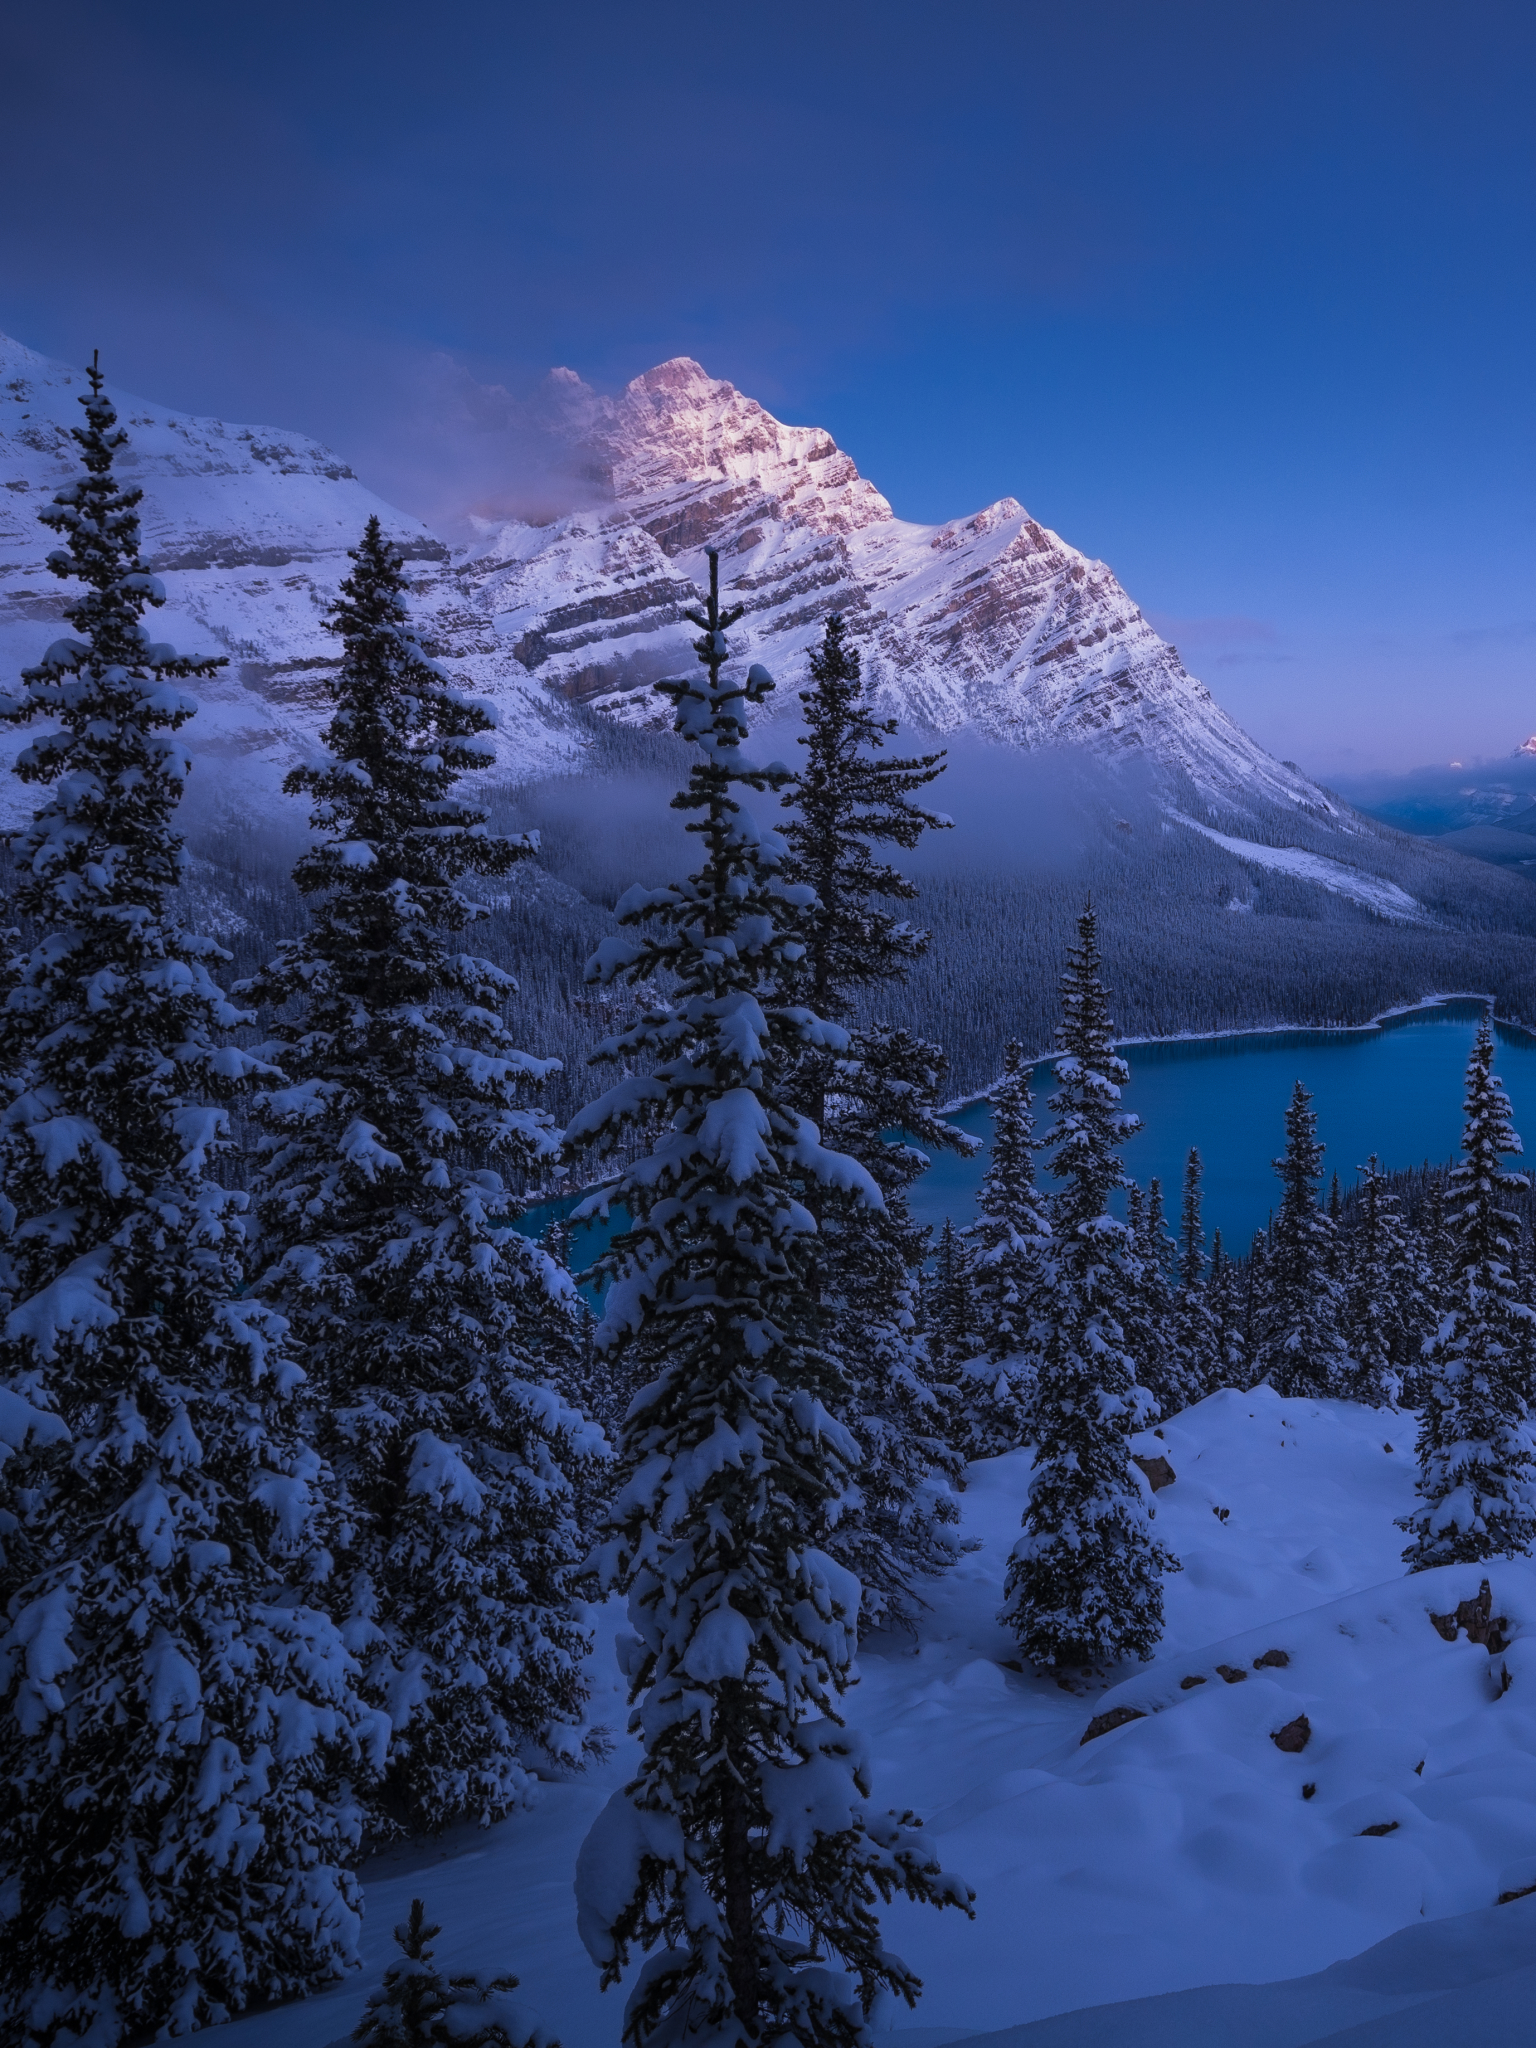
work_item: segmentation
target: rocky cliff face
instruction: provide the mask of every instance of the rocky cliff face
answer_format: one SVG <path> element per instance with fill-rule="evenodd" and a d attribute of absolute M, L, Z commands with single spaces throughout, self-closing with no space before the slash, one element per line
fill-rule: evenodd
<path fill-rule="evenodd" d="M 1079 743 L 1120 755 L 1142 753 L 1225 795 L 1241 791 L 1326 811 L 1320 792 L 1249 740 L 1182 665 L 1104 565 L 1080 554 L 1007 497 L 968 518 L 932 528 L 896 519 L 890 504 L 822 430 L 789 426 L 683 357 L 645 373 L 612 402 L 563 385 L 573 433 L 603 468 L 613 507 L 540 528 L 500 527 L 467 554 L 459 572 L 511 638 L 519 660 L 553 688 L 625 719 L 655 716 L 649 682 L 688 658 L 682 610 L 706 572 L 703 548 L 718 547 L 729 598 L 748 608 L 736 644 L 790 683 L 804 675 L 803 655 L 833 608 L 850 616 L 889 713 L 944 734 L 971 727 L 1024 746 Z"/>
<path fill-rule="evenodd" d="M 657 719 L 653 680 L 692 663 L 685 613 L 706 575 L 705 546 L 718 547 L 729 599 L 747 606 L 735 646 L 773 669 L 789 696 L 828 612 L 848 614 L 887 712 L 941 734 L 971 729 L 1027 747 L 1067 743 L 1182 770 L 1211 794 L 1258 797 L 1327 814 L 1327 799 L 1251 741 L 1184 669 L 1105 566 L 1081 555 L 1009 498 L 938 528 L 907 523 L 822 430 L 787 426 L 685 357 L 649 370 L 614 400 L 597 396 L 568 371 L 551 376 L 542 416 L 603 493 L 600 504 L 539 527 L 507 521 L 458 551 L 366 490 L 331 452 L 304 437 L 192 417 L 113 392 L 133 442 L 125 471 L 144 487 L 145 552 L 169 586 L 163 637 L 231 658 L 187 735 L 194 751 L 247 793 L 266 788 L 312 742 L 325 713 L 320 687 L 337 648 L 320 624 L 362 523 L 375 511 L 409 558 L 423 632 L 446 663 L 499 708 L 501 769 L 510 779 L 548 771 L 579 748 L 575 703 L 633 723 Z M 0 337 L 0 660 L 9 674 L 38 657 L 65 594 L 42 565 L 52 541 L 35 514 L 72 470 L 81 376 Z"/>

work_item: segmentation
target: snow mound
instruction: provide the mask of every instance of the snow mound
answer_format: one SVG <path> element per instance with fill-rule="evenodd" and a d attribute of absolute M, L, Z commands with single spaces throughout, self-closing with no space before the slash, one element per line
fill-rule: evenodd
<path fill-rule="evenodd" d="M 1227 835 L 1173 810 L 1168 815 L 1247 863 L 1290 874 L 1359 903 L 1392 922 L 1424 924 L 1434 921 L 1413 896 L 1392 882 L 1330 858 L 1296 848 L 1275 847 Z"/>
<path fill-rule="evenodd" d="M 1536 1897 L 1503 1907 L 1405 1929 L 1367 1952 L 1309 1978 L 1262 1986 L 1224 1985 L 1088 2009 L 951 2043 L 953 2048 L 1188 2048 L 1191 2043 L 1241 2042 L 1244 2048 L 1323 2048 L 1446 2048 L 1458 2042 L 1518 2041 L 1527 2033 L 1536 1986 Z M 919 2048 L 916 2032 L 902 2038 L 903 2048 Z"/>

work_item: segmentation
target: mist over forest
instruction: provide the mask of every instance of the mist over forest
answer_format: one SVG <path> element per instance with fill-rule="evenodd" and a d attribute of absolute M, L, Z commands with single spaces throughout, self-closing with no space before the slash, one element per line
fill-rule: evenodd
<path fill-rule="evenodd" d="M 1489 993 L 1507 1020 L 1536 1023 L 1536 887 L 1359 813 L 1345 812 L 1351 863 L 1400 882 L 1424 908 L 1425 920 L 1407 925 L 1280 869 L 1255 866 L 1174 819 L 1173 811 L 1256 845 L 1339 854 L 1338 822 L 1249 800 L 1238 813 L 1145 762 L 1108 763 L 1078 748 L 1037 751 L 903 731 L 890 742 L 892 752 L 944 752 L 944 771 L 926 792 L 930 808 L 954 820 L 897 861 L 920 891 L 903 913 L 932 936 L 925 956 L 861 1011 L 934 1040 L 948 1052 L 950 1096 L 972 1096 L 995 1082 L 1010 1037 L 1043 1054 L 1054 1044 L 1059 980 L 1085 898 L 1097 907 L 1116 1024 L 1126 1039 L 1283 1027 L 1357 1023 L 1435 993 Z M 540 854 L 482 893 L 491 910 L 476 941 L 520 982 L 512 1016 L 525 1044 L 565 1063 L 547 1089 L 551 1112 L 564 1119 L 597 1088 L 586 1060 L 611 1023 L 611 1001 L 584 981 L 585 960 L 614 927 L 613 904 L 636 881 L 653 887 L 689 871 L 698 855 L 671 800 L 686 779 L 688 747 L 669 731 L 629 727 L 587 713 L 584 750 L 568 772 L 488 796 L 494 828 L 538 831 Z M 306 914 L 288 873 L 308 835 L 301 803 L 274 794 L 253 833 L 248 811 L 214 791 L 198 795 L 188 805 L 196 907 L 247 973 Z M 797 764 L 799 720 L 782 704 L 751 734 L 751 758 Z M 783 819 L 777 798 L 755 800 L 760 825 Z"/>

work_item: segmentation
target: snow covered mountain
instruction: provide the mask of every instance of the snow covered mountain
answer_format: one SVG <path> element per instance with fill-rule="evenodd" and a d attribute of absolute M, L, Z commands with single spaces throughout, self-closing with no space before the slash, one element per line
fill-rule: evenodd
<path fill-rule="evenodd" d="M 223 653 L 229 664 L 216 681 L 198 684 L 199 713 L 185 732 L 192 752 L 230 787 L 258 803 L 309 745 L 326 718 L 322 679 L 338 658 L 337 642 L 320 625 L 366 519 L 376 512 L 406 557 L 423 628 L 463 680 L 498 703 L 498 761 L 508 776 L 534 773 L 567 759 L 575 745 L 569 711 L 502 649 L 488 619 L 465 596 L 444 541 L 367 490 L 335 454 L 305 436 L 201 418 L 109 388 L 130 439 L 120 472 L 142 488 L 143 550 L 149 566 L 166 584 L 168 600 L 156 630 L 181 651 Z M 0 335 L 0 666 L 9 678 L 38 659 L 56 633 L 69 592 L 44 566 L 56 540 L 36 517 L 60 485 L 78 471 L 78 452 L 68 433 L 78 422 L 85 377 Z M 32 795 L 7 777 L 0 786 L 0 816 L 30 807 Z M 13 757 L 26 735 L 6 739 L 5 758 Z"/>
<path fill-rule="evenodd" d="M 803 673 L 802 655 L 833 608 L 850 616 L 889 713 L 943 734 L 972 727 L 1021 745 L 1083 744 L 1110 755 L 1144 754 L 1224 796 L 1239 791 L 1330 813 L 1332 806 L 1306 779 L 1273 759 L 1233 723 L 1157 634 L 1105 565 L 1083 556 L 1007 497 L 967 518 L 932 527 L 904 521 L 823 430 L 782 425 L 764 407 L 680 357 L 637 377 L 616 400 L 601 399 L 566 371 L 553 375 L 548 407 L 611 493 L 611 504 L 537 528 L 514 523 L 489 530 L 458 570 L 530 673 L 621 718 L 654 719 L 649 682 L 689 659 L 682 610 L 707 572 L 703 548 L 717 547 L 730 600 L 747 606 L 736 645 L 787 679 Z"/>
<path fill-rule="evenodd" d="M 1267 800 L 1328 817 L 1330 800 L 1247 738 L 1188 673 L 1109 572 L 1042 527 L 1012 498 L 937 528 L 907 523 L 822 430 L 787 426 L 691 360 L 678 357 L 634 380 L 616 400 L 598 396 L 569 371 L 552 372 L 542 399 L 542 424 L 601 494 L 597 505 L 544 524 L 496 523 L 459 551 L 367 490 L 339 458 L 306 436 L 200 418 L 112 390 L 132 442 L 123 468 L 144 490 L 145 554 L 170 591 L 161 630 L 175 645 L 229 655 L 187 738 L 226 784 L 257 798 L 312 741 L 325 711 L 320 687 L 337 649 L 320 624 L 364 520 L 376 512 L 407 555 L 423 629 L 447 663 L 500 709 L 500 765 L 509 779 L 549 772 L 579 747 L 578 702 L 634 724 L 657 720 L 652 681 L 692 662 L 684 608 L 697 601 L 706 545 L 719 547 L 729 598 L 748 607 L 735 645 L 794 685 L 829 610 L 850 614 L 888 711 L 939 734 L 976 729 L 1025 747 L 1078 743 L 1110 758 L 1143 757 L 1184 773 L 1212 797 Z M 72 470 L 82 375 L 0 336 L 0 658 L 9 673 L 38 658 L 66 596 L 43 565 L 53 540 L 35 516 Z"/>

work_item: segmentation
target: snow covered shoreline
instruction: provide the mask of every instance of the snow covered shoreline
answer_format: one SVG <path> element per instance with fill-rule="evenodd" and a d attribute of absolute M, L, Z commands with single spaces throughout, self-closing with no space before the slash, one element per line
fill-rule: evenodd
<path fill-rule="evenodd" d="M 1277 1038 L 1301 1034 L 1334 1037 L 1373 1034 L 1391 1023 L 1408 1021 L 1454 1003 L 1477 1003 L 1486 1005 L 1495 999 L 1487 992 L 1454 991 L 1427 995 L 1412 1003 L 1387 1007 L 1360 1024 L 1274 1024 L 1238 1027 L 1220 1031 L 1181 1032 L 1159 1036 L 1117 1038 L 1117 1050 L 1158 1046 L 1213 1044 L 1248 1038 Z M 992 1098 L 1004 1078 L 1000 1075 L 986 1087 L 949 1100 L 942 1107 L 942 1113 L 950 1116 Z M 1496 1019 L 1499 1029 L 1536 1037 L 1536 1031 L 1518 1020 Z M 1054 1049 L 1028 1054 L 1025 1064 L 1031 1067 L 1047 1064 L 1057 1056 Z"/>

